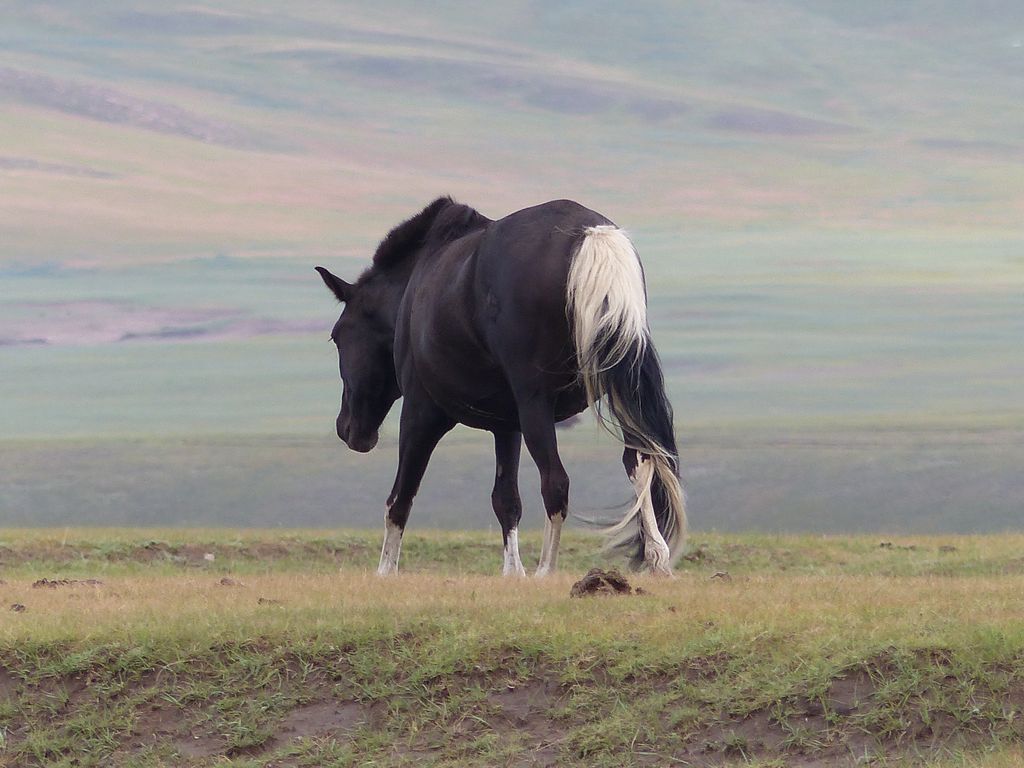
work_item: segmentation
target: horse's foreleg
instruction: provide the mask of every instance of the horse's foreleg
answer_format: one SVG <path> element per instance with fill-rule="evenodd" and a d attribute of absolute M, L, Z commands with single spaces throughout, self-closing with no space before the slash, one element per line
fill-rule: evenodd
<path fill-rule="evenodd" d="M 504 549 L 504 558 L 502 574 L 506 576 L 525 576 L 525 570 L 520 558 L 518 543 L 518 527 L 522 512 L 522 507 L 518 486 L 518 475 L 522 436 L 517 430 L 512 432 L 498 432 L 494 433 L 496 462 L 495 481 L 492 496 L 492 505 L 502 529 Z"/>
<path fill-rule="evenodd" d="M 455 425 L 447 416 L 431 403 L 407 396 L 402 408 L 399 444 L 399 463 L 394 486 L 388 498 L 385 519 L 385 535 L 377 575 L 386 576 L 397 572 L 403 534 L 413 502 L 431 455 L 438 442 Z"/>
<path fill-rule="evenodd" d="M 552 403 L 545 401 L 535 400 L 520 404 L 519 412 L 522 432 L 528 449 L 538 468 L 541 480 L 541 491 L 547 516 L 541 555 L 535 576 L 542 577 L 553 572 L 556 568 L 561 529 L 567 515 L 568 507 L 569 479 L 558 454 Z"/>

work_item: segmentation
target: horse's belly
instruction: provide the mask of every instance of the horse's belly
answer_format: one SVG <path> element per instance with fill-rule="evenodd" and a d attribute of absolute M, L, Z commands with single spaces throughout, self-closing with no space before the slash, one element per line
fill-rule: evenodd
<path fill-rule="evenodd" d="M 468 426 L 482 429 L 497 430 L 519 429 L 518 410 L 511 391 L 503 376 L 488 372 L 474 371 L 470 369 L 458 376 L 432 377 L 428 390 L 433 400 L 453 419 Z"/>
<path fill-rule="evenodd" d="M 455 366 L 444 372 L 435 370 L 426 378 L 427 388 L 432 400 L 457 422 L 475 428 L 497 431 L 520 428 L 518 406 L 508 381 L 499 369 L 482 369 L 478 367 L 461 367 Z M 586 410 L 587 404 L 582 387 L 567 385 L 560 389 L 554 404 L 554 421 L 561 421 Z"/>

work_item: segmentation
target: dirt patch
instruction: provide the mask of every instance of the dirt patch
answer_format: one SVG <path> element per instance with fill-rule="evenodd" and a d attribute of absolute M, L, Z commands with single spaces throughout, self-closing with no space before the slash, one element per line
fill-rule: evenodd
<path fill-rule="evenodd" d="M 797 712 L 781 717 L 776 710 L 761 709 L 741 716 L 722 715 L 718 721 L 687 736 L 687 746 L 675 757 L 695 766 L 718 766 L 760 761 L 780 761 L 787 766 L 806 768 L 813 766 L 851 766 L 863 764 L 850 755 L 873 757 L 880 752 L 878 743 L 872 738 L 857 739 L 829 725 L 824 716 Z"/>
<path fill-rule="evenodd" d="M 222 737 L 190 727 L 188 713 L 180 708 L 161 703 L 153 703 L 146 709 L 141 710 L 136 720 L 132 733 L 133 740 L 132 747 L 139 749 L 158 743 L 168 743 L 173 750 L 183 757 L 193 759 L 208 758 L 222 753 L 226 747 Z"/>
<path fill-rule="evenodd" d="M 63 578 L 55 579 L 42 578 L 32 583 L 32 588 L 46 588 L 55 589 L 59 587 L 76 586 L 90 586 L 95 587 L 102 586 L 103 582 L 97 579 L 85 579 L 84 580 Z"/>
<path fill-rule="evenodd" d="M 581 579 L 571 586 L 570 597 L 579 597 L 595 595 L 626 595 L 633 594 L 633 589 L 629 582 L 617 569 L 613 568 L 606 571 L 600 568 L 593 568 Z"/>
<path fill-rule="evenodd" d="M 230 757 L 241 756 L 257 757 L 276 750 L 290 741 L 327 738 L 336 741 L 345 741 L 362 727 L 380 725 L 385 719 L 386 705 L 381 702 L 367 703 L 344 699 L 327 698 L 299 705 L 287 713 L 274 728 L 275 734 L 258 745 L 248 747 L 223 749 L 223 742 L 217 748 Z"/>
<path fill-rule="evenodd" d="M 826 698 L 829 708 L 838 715 L 848 715 L 854 712 L 869 701 L 874 692 L 876 684 L 866 670 L 861 669 L 849 673 L 843 677 L 833 680 L 829 688 Z"/>
<path fill-rule="evenodd" d="M 225 744 L 222 738 L 206 734 L 196 733 L 175 738 L 170 742 L 172 747 L 176 752 L 184 757 L 192 759 L 208 758 L 225 753 Z"/>
<path fill-rule="evenodd" d="M 151 541 L 143 545 L 134 548 L 126 559 L 131 559 L 143 563 L 150 563 L 165 560 L 173 559 L 174 554 L 171 550 L 170 546 L 163 542 Z"/>
<path fill-rule="evenodd" d="M 746 759 L 766 752 L 772 754 L 779 752 L 785 743 L 785 734 L 781 726 L 772 720 L 768 712 L 760 711 L 736 720 L 726 720 L 720 724 L 709 727 L 700 733 L 693 743 L 696 754 L 718 753 L 726 756 L 734 756 Z"/>
<path fill-rule="evenodd" d="M 683 677 L 689 682 L 696 683 L 715 680 L 722 674 L 732 660 L 732 656 L 726 652 L 721 651 L 713 654 L 691 658 L 683 673 Z"/>
<path fill-rule="evenodd" d="M 534 680 L 488 695 L 488 702 L 496 707 L 500 718 L 514 726 L 527 726 L 540 717 L 545 723 L 550 722 L 549 710 L 554 706 L 561 696 L 561 689 L 553 682 L 542 680 Z"/>
<path fill-rule="evenodd" d="M 940 673 L 909 697 L 894 700 L 886 693 L 889 682 L 901 674 L 895 660 L 884 653 L 833 678 L 820 696 L 790 696 L 749 712 L 719 712 L 709 721 L 681 734 L 686 746 L 673 756 L 695 766 L 718 766 L 760 761 L 778 761 L 793 768 L 842 767 L 870 764 L 877 760 L 907 760 L 910 765 L 922 763 L 922 757 L 951 751 L 980 749 L 993 742 L 987 718 L 993 712 L 1016 712 L 1024 699 L 1024 683 L 975 690 L 972 695 L 974 724 L 937 702 L 945 701 L 944 688 L 954 693 L 960 683 L 955 675 L 942 672 L 953 667 L 952 652 L 940 648 L 917 652 L 915 663 Z M 693 661 L 684 678 L 697 683 L 699 676 L 720 674 L 725 660 L 702 659 Z M 1019 738 L 1020 726 L 1014 726 L 1009 731 Z"/>
<path fill-rule="evenodd" d="M 337 736 L 344 736 L 371 722 L 372 716 L 371 706 L 359 702 L 349 701 L 327 700 L 303 705 L 291 711 L 280 723 L 279 732 L 284 736 L 298 739 L 328 735 Z"/>
<path fill-rule="evenodd" d="M 17 698 L 20 685 L 20 681 L 5 668 L 0 667 L 0 701 L 10 701 Z"/>
<path fill-rule="evenodd" d="M 552 768 L 563 763 L 559 748 L 566 735 L 565 723 L 557 719 L 552 713 L 563 701 L 566 695 L 562 687 L 547 676 L 505 686 L 503 690 L 488 692 L 481 716 L 464 718 L 455 725 L 454 730 L 462 738 L 488 732 L 497 736 L 502 743 L 515 744 L 515 757 L 508 765 L 518 768 Z"/>

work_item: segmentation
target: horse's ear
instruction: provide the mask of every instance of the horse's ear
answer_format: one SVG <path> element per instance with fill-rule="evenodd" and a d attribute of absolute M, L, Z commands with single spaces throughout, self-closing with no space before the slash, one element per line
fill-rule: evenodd
<path fill-rule="evenodd" d="M 324 282 L 340 302 L 346 302 L 350 300 L 353 294 L 354 286 L 339 278 L 323 267 L 317 266 L 315 269 L 320 275 Z"/>

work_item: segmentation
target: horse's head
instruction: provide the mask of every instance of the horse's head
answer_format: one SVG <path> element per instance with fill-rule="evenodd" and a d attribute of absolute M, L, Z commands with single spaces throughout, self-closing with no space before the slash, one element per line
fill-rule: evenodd
<path fill-rule="evenodd" d="M 349 284 L 322 267 L 316 267 L 319 273 L 330 290 L 345 307 L 331 334 L 332 341 L 337 345 L 343 389 L 340 411 L 336 421 L 337 435 L 352 449 L 359 452 L 368 452 L 377 444 L 381 424 L 394 403 L 400 396 L 393 357 L 394 336 L 393 319 L 389 319 L 385 301 L 372 283 Z"/>

